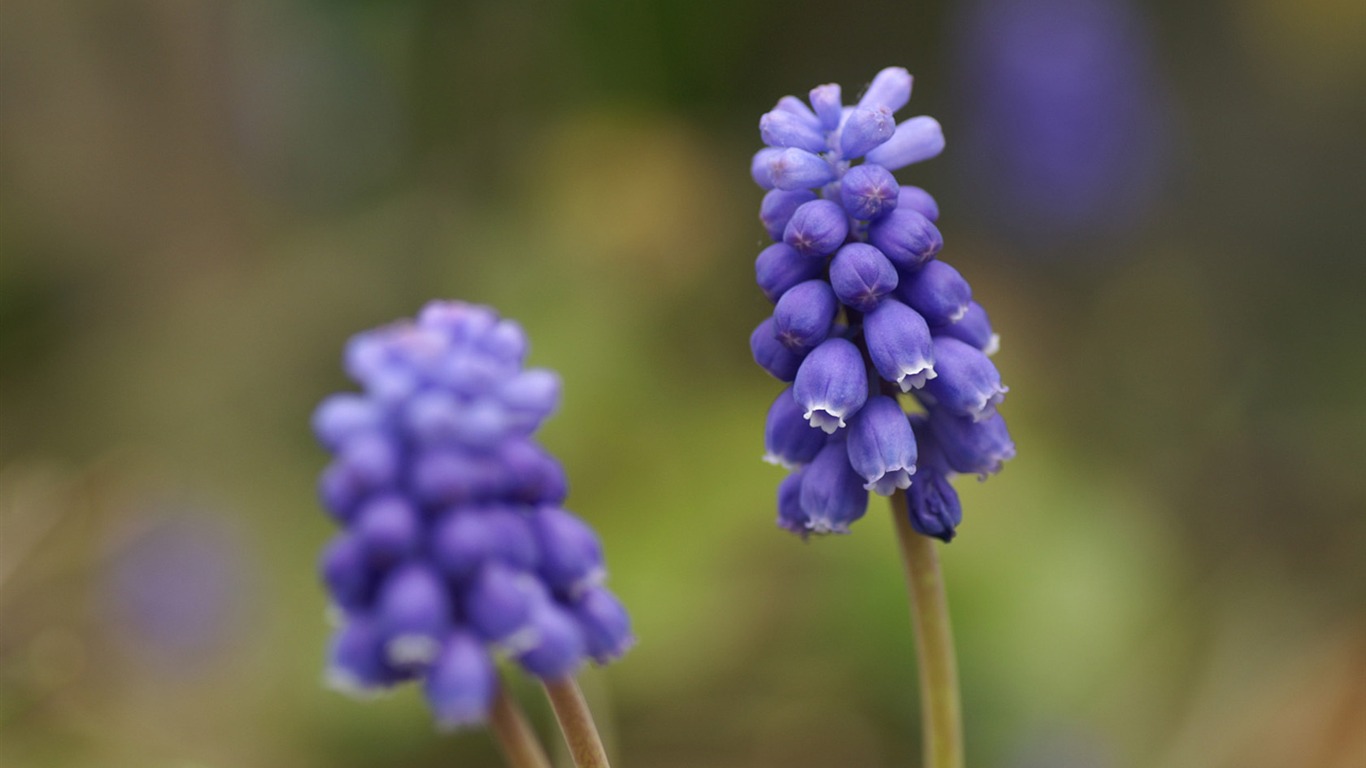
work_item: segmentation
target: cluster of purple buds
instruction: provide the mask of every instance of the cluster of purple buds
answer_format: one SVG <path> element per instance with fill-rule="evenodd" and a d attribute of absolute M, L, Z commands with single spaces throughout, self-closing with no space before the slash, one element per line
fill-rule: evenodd
<path fill-rule="evenodd" d="M 937 257 L 942 247 L 937 204 L 922 188 L 899 185 L 891 172 L 938 155 L 945 145 L 941 128 L 933 118 L 919 115 L 898 124 L 892 115 L 910 99 L 912 78 L 903 68 L 881 70 L 855 105 L 843 106 L 838 84 L 821 85 L 810 92 L 810 104 L 788 95 L 759 121 L 764 147 L 753 157 L 752 177 L 766 192 L 759 217 L 774 242 L 756 257 L 756 282 L 776 307 L 751 335 L 751 350 L 757 363 L 788 386 L 771 405 L 765 431 L 767 460 L 793 470 L 778 488 L 778 525 L 799 534 L 842 533 L 866 511 L 869 490 L 884 496 L 905 489 L 913 527 L 920 533 L 950 541 L 961 518 L 961 505 L 947 478 L 955 473 L 986 475 L 997 471 L 1016 451 L 997 408 L 1007 390 L 989 357 L 999 345 L 987 316 L 958 271 Z M 902 395 L 920 405 L 913 416 L 903 407 Z"/>
<path fill-rule="evenodd" d="M 528 345 L 521 327 L 485 307 L 454 302 L 431 302 L 414 321 L 403 321 L 354 336 L 345 350 L 345 368 L 365 391 L 331 395 L 313 413 L 316 438 L 335 456 L 319 481 L 322 503 L 343 529 L 324 551 L 320 570 L 341 621 L 330 653 L 329 682 L 348 692 L 374 692 L 408 679 L 420 680 L 436 720 L 446 728 L 483 723 L 498 687 L 494 658 L 505 654 L 539 679 L 556 680 L 573 674 L 587 658 L 604 664 L 622 654 L 632 643 L 628 615 L 602 583 L 605 573 L 599 539 L 586 524 L 562 507 L 567 485 L 562 466 L 533 440 L 533 433 L 558 405 L 560 383 L 553 371 L 522 368 Z"/>

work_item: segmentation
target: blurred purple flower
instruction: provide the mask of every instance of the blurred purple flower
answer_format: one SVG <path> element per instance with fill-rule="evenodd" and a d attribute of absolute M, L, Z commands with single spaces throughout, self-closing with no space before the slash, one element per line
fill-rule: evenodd
<path fill-rule="evenodd" d="M 956 155 L 962 159 L 968 189 L 982 198 L 982 207 L 1006 232 L 1044 238 L 1043 243 L 1119 231 L 1140 223 L 1155 201 L 1166 170 L 1168 111 L 1150 29 L 1131 0 L 977 0 L 960 6 L 953 55 L 959 81 Z"/>

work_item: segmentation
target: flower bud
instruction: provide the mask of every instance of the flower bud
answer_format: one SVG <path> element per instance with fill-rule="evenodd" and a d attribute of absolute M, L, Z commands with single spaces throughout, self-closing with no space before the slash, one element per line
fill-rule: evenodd
<path fill-rule="evenodd" d="M 796 96 L 788 95 L 780 98 L 773 110 L 780 111 L 793 115 L 803 124 L 819 130 L 821 126 L 821 122 L 811 108 Z"/>
<path fill-rule="evenodd" d="M 784 231 L 783 240 L 804 255 L 813 257 L 831 254 L 843 243 L 848 233 L 848 219 L 842 208 L 834 202 L 822 199 L 808 202 L 797 208 Z"/>
<path fill-rule="evenodd" d="M 829 277 L 834 294 L 842 304 L 863 312 L 868 312 L 875 308 L 882 299 L 896 288 L 899 278 L 896 269 L 876 247 L 863 243 L 851 243 L 842 247 L 835 255 L 830 266 Z"/>
<path fill-rule="evenodd" d="M 435 661 L 423 682 L 424 695 L 440 728 L 450 730 L 482 724 L 487 718 L 495 696 L 498 683 L 496 671 L 492 659 L 477 638 L 467 632 L 457 631 L 447 636 Z"/>
<path fill-rule="evenodd" d="M 1004 463 L 1015 456 L 1015 448 L 1002 417 L 997 412 L 980 422 L 955 415 L 943 409 L 931 408 L 930 413 L 930 429 L 935 442 L 939 445 L 948 464 L 954 471 L 966 474 L 977 474 L 983 478 L 1000 470 Z"/>
<path fill-rule="evenodd" d="M 907 417 L 895 399 L 887 396 L 872 397 L 851 421 L 847 443 L 848 458 L 852 467 L 866 482 L 863 487 L 882 496 L 890 496 L 896 489 L 904 489 L 911 485 L 917 458 L 916 440 Z"/>
<path fill-rule="evenodd" d="M 769 175 L 775 188 L 780 190 L 793 191 L 823 186 L 837 178 L 836 170 L 823 156 L 795 147 L 784 150 L 771 161 Z"/>
<path fill-rule="evenodd" d="M 421 532 L 421 523 L 417 509 L 407 500 L 396 494 L 386 494 L 367 501 L 358 511 L 352 529 L 353 534 L 364 551 L 368 561 L 378 566 L 385 566 L 398 562 L 417 550 Z"/>
<path fill-rule="evenodd" d="M 923 468 L 907 491 L 907 506 L 911 525 L 919 534 L 938 538 L 948 543 L 956 535 L 956 528 L 962 521 L 961 501 L 945 474 L 939 467 L 931 465 Z"/>
<path fill-rule="evenodd" d="M 867 375 L 861 354 L 853 343 L 843 338 L 830 338 L 823 342 L 807 356 L 799 368 L 793 387 L 794 398 L 805 410 L 804 416 L 812 425 L 830 434 L 847 425 L 845 419 L 858 411 L 867 399 L 868 389 Z"/>
<path fill-rule="evenodd" d="M 880 71 L 873 80 L 858 102 L 859 108 L 884 108 L 893 113 L 902 108 L 910 99 L 912 88 L 912 76 L 902 67 L 889 67 Z"/>
<path fill-rule="evenodd" d="M 839 130 L 839 144 L 841 156 L 850 160 L 861 157 L 890 139 L 896 130 L 896 124 L 889 109 L 877 107 L 873 108 L 855 108 Z"/>
<path fill-rule="evenodd" d="M 372 602 L 379 572 L 372 566 L 358 537 L 344 533 L 333 538 L 324 550 L 319 566 L 322 578 L 333 601 L 345 611 L 362 611 Z"/>
<path fill-rule="evenodd" d="M 570 608 L 579 625 L 585 644 L 586 654 L 600 664 L 604 664 L 624 654 L 634 643 L 629 616 L 622 605 L 610 591 L 599 587 L 589 588 Z"/>
<path fill-rule="evenodd" d="M 382 428 L 384 416 L 382 411 L 369 399 L 354 393 L 340 393 L 327 397 L 313 413 L 312 426 L 314 433 L 321 444 L 330 450 L 337 450 L 350 438 L 366 432 L 373 433 Z"/>
<path fill-rule="evenodd" d="M 869 242 L 881 250 L 898 269 L 908 272 L 914 271 L 930 260 L 941 250 L 943 243 L 942 236 L 937 228 L 927 217 L 908 207 L 899 206 L 869 226 Z"/>
<path fill-rule="evenodd" d="M 367 432 L 349 438 L 338 451 L 338 462 L 358 485 L 368 490 L 379 490 L 395 483 L 399 464 L 398 449 L 390 439 L 378 432 Z"/>
<path fill-rule="evenodd" d="M 937 222 L 940 214 L 938 205 L 934 198 L 922 188 L 903 184 L 899 189 L 897 203 L 897 207 L 905 207 L 916 211 L 920 213 L 932 222 Z"/>
<path fill-rule="evenodd" d="M 873 220 L 889 212 L 899 204 L 899 185 L 890 172 L 878 165 L 872 164 L 863 164 L 850 169 L 841 181 L 840 198 L 844 208 L 851 218 L 862 220 Z"/>
<path fill-rule="evenodd" d="M 791 112 L 776 109 L 763 115 L 760 121 L 760 130 L 762 141 L 771 147 L 796 147 L 814 153 L 820 153 L 829 150 L 826 140 L 814 118 L 809 122 Z"/>
<path fill-rule="evenodd" d="M 797 208 L 806 203 L 817 199 L 816 194 L 807 189 L 787 190 L 774 189 L 765 194 L 761 205 L 759 218 L 773 240 L 780 241 L 788 224 Z"/>
<path fill-rule="evenodd" d="M 777 339 L 774 319 L 770 316 L 760 323 L 751 335 L 750 344 L 752 355 L 755 361 L 771 375 L 782 381 L 790 382 L 794 379 L 805 356 L 805 351 L 794 351 L 783 344 Z"/>
<path fill-rule="evenodd" d="M 846 447 L 842 441 L 831 441 L 804 471 L 800 491 L 800 504 L 809 519 L 808 529 L 815 534 L 847 533 L 851 523 L 862 517 L 866 510 L 868 495 L 861 480 L 850 465 Z"/>
<path fill-rule="evenodd" d="M 451 606 L 444 585 L 432 569 L 418 563 L 408 563 L 389 573 L 380 586 L 375 613 L 378 626 L 386 639 L 384 649 L 385 657 L 389 663 L 400 669 L 421 669 L 433 661 L 440 647 L 440 641 L 449 629 L 452 617 Z"/>
<path fill-rule="evenodd" d="M 790 469 L 810 462 L 825 444 L 827 435 L 821 430 L 812 427 L 803 416 L 803 408 L 794 400 L 790 386 L 781 392 L 770 407 L 765 426 L 765 462 Z"/>
<path fill-rule="evenodd" d="M 989 319 L 983 307 L 975 302 L 971 302 L 962 317 L 951 324 L 934 327 L 932 330 L 935 335 L 949 336 L 960 340 L 990 356 L 995 354 L 999 349 L 1000 340 L 998 335 L 994 333 Z"/>
<path fill-rule="evenodd" d="M 511 650 L 523 650 L 534 643 L 530 625 L 534 609 L 550 599 L 544 589 L 530 573 L 517 570 L 499 562 L 489 562 L 482 566 L 463 593 L 462 607 L 468 626 L 489 642 Z"/>
<path fill-rule="evenodd" d="M 923 398 L 928 405 L 980 422 L 992 416 L 1008 389 L 1001 382 L 998 371 L 984 353 L 968 344 L 952 337 L 941 336 L 934 339 L 936 378 L 925 384 Z"/>
<path fill-rule="evenodd" d="M 864 334 L 870 358 L 882 379 L 895 384 L 904 392 L 919 389 L 936 376 L 934 348 L 929 328 L 924 319 L 912 309 L 894 299 L 886 299 L 864 317 Z"/>
<path fill-rule="evenodd" d="M 801 505 L 801 486 L 805 469 L 799 469 L 790 473 L 778 486 L 777 518 L 776 522 L 778 527 L 806 538 L 810 534 L 809 518 Z"/>
<path fill-rule="evenodd" d="M 518 661 L 527 672 L 547 681 L 562 679 L 571 675 L 581 666 L 585 655 L 585 639 L 578 623 L 569 613 L 552 602 L 547 602 L 538 606 L 532 617 L 532 627 L 537 639 L 535 645 L 518 656 Z"/>
<path fill-rule="evenodd" d="M 601 545 L 595 533 L 576 516 L 558 507 L 542 506 L 533 513 L 532 521 L 541 557 L 540 572 L 549 587 L 558 593 L 574 595 L 589 587 L 598 585 L 605 577 Z"/>
<path fill-rule="evenodd" d="M 803 256 L 786 243 L 779 242 L 771 245 L 760 252 L 755 262 L 756 281 L 770 301 L 777 302 L 782 295 L 795 285 L 822 276 L 824 266 L 820 260 Z"/>
<path fill-rule="evenodd" d="M 831 131 L 837 128 L 842 116 L 841 87 L 837 84 L 832 83 L 818 86 L 810 91 L 809 98 L 823 130 Z"/>
<path fill-rule="evenodd" d="M 782 153 L 782 148 L 766 147 L 755 153 L 751 162 L 751 177 L 759 187 L 768 190 L 775 188 L 771 173 L 773 161 Z"/>
<path fill-rule="evenodd" d="M 822 280 L 808 280 L 793 287 L 784 293 L 775 305 L 773 317 L 777 339 L 788 348 L 795 350 L 809 349 L 824 341 L 830 333 L 838 308 L 836 296 L 829 283 Z"/>
<path fill-rule="evenodd" d="M 334 635 L 330 645 L 326 679 L 328 687 L 349 695 L 359 697 L 373 694 L 401 680 L 405 676 L 386 662 L 383 652 L 383 637 L 371 620 L 352 616 Z"/>
<path fill-rule="evenodd" d="M 945 144 L 941 126 L 933 117 L 920 116 L 903 121 L 888 140 L 869 152 L 866 157 L 867 161 L 881 165 L 892 172 L 908 165 L 936 157 L 943 151 Z"/>
<path fill-rule="evenodd" d="M 971 287 L 956 269 L 944 262 L 936 260 L 925 264 L 921 269 L 907 275 L 901 282 L 897 296 L 923 316 L 930 325 L 936 327 L 954 324 L 965 315 L 971 302 Z"/>
<path fill-rule="evenodd" d="M 502 490 L 509 501 L 531 504 L 557 504 L 563 501 L 567 494 L 567 478 L 561 463 L 530 439 L 508 439 L 500 445 L 496 453 L 497 465 L 504 479 Z"/>
<path fill-rule="evenodd" d="M 503 382 L 497 390 L 498 399 L 503 407 L 507 423 L 523 433 L 531 433 L 558 408 L 562 383 L 559 376 L 549 369 L 533 369 L 524 370 Z"/>

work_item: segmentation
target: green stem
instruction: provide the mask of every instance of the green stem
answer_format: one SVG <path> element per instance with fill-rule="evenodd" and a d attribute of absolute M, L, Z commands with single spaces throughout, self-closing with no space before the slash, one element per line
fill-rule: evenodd
<path fill-rule="evenodd" d="M 932 539 L 917 533 L 911 526 L 904 491 L 897 491 L 892 498 L 892 510 L 911 599 L 911 610 L 916 641 L 920 686 L 925 768 L 963 768 L 964 760 L 960 698 L 951 625 L 939 558 Z"/>
<path fill-rule="evenodd" d="M 555 681 L 546 681 L 544 685 L 572 757 L 577 768 L 610 768 L 606 752 L 585 699 L 573 677 L 566 677 Z"/>
<path fill-rule="evenodd" d="M 526 717 L 501 684 L 496 695 L 489 723 L 504 756 L 511 768 L 551 768 L 551 764 Z"/>

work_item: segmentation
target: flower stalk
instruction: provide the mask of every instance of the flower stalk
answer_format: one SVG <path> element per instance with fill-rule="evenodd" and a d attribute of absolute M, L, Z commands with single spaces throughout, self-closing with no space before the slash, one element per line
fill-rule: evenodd
<path fill-rule="evenodd" d="M 609 768 L 609 763 L 605 749 L 586 701 L 574 678 L 568 676 L 557 679 L 544 681 L 544 686 L 576 768 Z"/>
<path fill-rule="evenodd" d="M 551 764 L 535 733 L 524 714 L 503 686 L 500 686 L 495 696 L 490 716 L 490 725 L 500 749 L 511 768 L 551 768 Z"/>
<path fill-rule="evenodd" d="M 897 491 L 892 497 L 892 511 L 905 574 L 909 589 L 919 671 L 925 768 L 964 768 L 964 756 L 961 709 L 956 660 L 946 594 L 938 556 L 933 539 L 916 532 L 911 525 L 905 491 Z"/>

